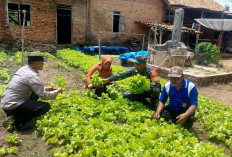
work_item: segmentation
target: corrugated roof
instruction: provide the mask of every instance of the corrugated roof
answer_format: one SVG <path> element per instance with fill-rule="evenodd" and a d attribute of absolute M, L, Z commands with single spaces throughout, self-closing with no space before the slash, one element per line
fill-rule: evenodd
<path fill-rule="evenodd" d="M 231 31 L 232 29 L 232 19 L 210 19 L 204 18 L 206 19 L 201 18 L 203 19 L 195 19 L 197 22 L 210 29 L 216 30 L 219 31 Z"/>
<path fill-rule="evenodd" d="M 224 11 L 225 9 L 225 8 L 215 1 L 213 0 L 166 0 L 172 7 L 172 5 L 177 6 L 184 6 L 192 8 L 198 8 L 210 10 L 215 11 Z"/>
<path fill-rule="evenodd" d="M 164 23 L 160 23 L 150 22 L 140 21 L 136 20 L 135 23 L 141 24 L 149 26 L 156 26 L 156 25 L 160 28 L 161 28 L 171 31 L 173 30 L 173 25 L 168 24 Z M 203 33 L 194 29 L 183 26 L 182 28 L 182 32 L 193 32 L 197 34 Z"/>

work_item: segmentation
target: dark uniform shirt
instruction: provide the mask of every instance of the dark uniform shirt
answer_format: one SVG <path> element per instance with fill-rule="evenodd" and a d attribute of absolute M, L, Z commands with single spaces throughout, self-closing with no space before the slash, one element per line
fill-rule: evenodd
<path fill-rule="evenodd" d="M 139 74 L 143 76 L 147 77 L 147 79 L 149 79 L 151 83 L 150 84 L 150 92 L 149 92 L 150 94 L 155 96 L 155 97 L 159 96 L 161 90 L 161 86 L 159 82 L 159 77 L 157 71 L 156 73 L 156 69 L 150 66 L 146 66 L 144 70 L 145 71 L 139 72 L 138 69 L 137 71 L 135 67 L 131 68 L 125 72 L 119 74 L 115 74 L 115 75 L 109 77 L 109 81 L 115 81 L 119 80 L 132 76 Z"/>

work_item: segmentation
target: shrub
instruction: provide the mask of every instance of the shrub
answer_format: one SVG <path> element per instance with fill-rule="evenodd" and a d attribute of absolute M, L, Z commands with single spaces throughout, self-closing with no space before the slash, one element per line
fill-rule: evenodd
<path fill-rule="evenodd" d="M 196 62 L 196 64 L 203 65 L 208 65 L 212 63 L 213 64 L 219 64 L 220 56 L 220 52 L 219 48 L 215 45 L 211 44 L 213 43 L 205 42 L 201 42 L 203 43 L 198 44 L 196 48 L 195 49 L 195 55 L 194 59 Z"/>

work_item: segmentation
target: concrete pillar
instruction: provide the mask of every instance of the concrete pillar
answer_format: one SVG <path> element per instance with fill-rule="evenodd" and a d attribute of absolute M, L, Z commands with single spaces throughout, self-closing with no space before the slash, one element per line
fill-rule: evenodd
<path fill-rule="evenodd" d="M 174 24 L 172 34 L 172 42 L 180 42 L 181 40 L 182 29 L 184 17 L 184 10 L 181 8 L 180 8 L 175 11 Z"/>

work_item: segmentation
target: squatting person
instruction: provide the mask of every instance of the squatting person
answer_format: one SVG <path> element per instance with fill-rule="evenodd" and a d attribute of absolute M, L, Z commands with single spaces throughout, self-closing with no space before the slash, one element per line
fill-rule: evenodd
<path fill-rule="evenodd" d="M 159 95 L 161 90 L 161 86 L 159 82 L 159 78 L 158 73 L 157 73 L 155 68 L 146 65 L 147 58 L 141 55 L 135 57 L 135 67 L 133 67 L 128 70 L 127 71 L 120 74 L 116 74 L 107 78 L 102 81 L 106 83 L 110 81 L 115 81 L 127 78 L 128 77 L 133 76 L 139 74 L 146 77 L 150 80 L 150 90 L 148 91 L 146 91 L 141 94 L 133 94 L 129 91 L 127 91 L 123 93 L 123 97 L 133 101 L 139 101 L 144 103 L 149 108 L 153 110 L 155 110 L 156 106 L 158 103 Z M 146 98 L 150 98 L 151 102 L 151 104 L 147 103 Z"/>
<path fill-rule="evenodd" d="M 186 128 L 188 129 L 192 127 L 194 120 L 194 116 L 198 103 L 198 92 L 196 86 L 190 81 L 184 78 L 183 72 L 182 68 L 178 66 L 175 66 L 170 69 L 168 76 L 170 78 L 170 82 L 168 82 L 164 85 L 159 102 L 159 104 L 155 113 L 155 114 L 151 117 L 155 119 L 164 118 L 166 122 L 170 120 L 174 123 L 181 124 Z M 165 103 L 166 103 L 168 96 L 170 100 L 169 104 L 165 107 Z"/>
<path fill-rule="evenodd" d="M 111 66 L 112 62 L 112 58 L 109 56 L 104 56 L 101 63 L 94 65 L 91 69 L 86 76 L 86 79 L 85 90 L 86 88 L 91 89 L 95 89 L 95 94 L 99 96 L 104 92 L 105 93 L 107 89 L 106 87 L 108 84 L 101 85 L 95 86 L 94 86 L 90 83 L 91 79 L 91 76 L 97 71 L 99 72 L 99 76 L 97 77 L 100 77 L 104 79 L 109 77 L 112 76 L 112 68 Z"/>
<path fill-rule="evenodd" d="M 43 54 L 37 53 L 32 53 L 28 55 L 28 65 L 22 67 L 15 73 L 4 92 L 1 98 L 1 107 L 7 115 L 8 119 L 11 118 L 14 120 L 14 125 L 16 129 L 21 130 L 31 129 L 33 125 L 28 125 L 29 121 L 37 117 L 46 113 L 50 108 L 50 104 L 46 102 L 38 101 L 39 98 L 46 100 L 49 99 L 55 99 L 58 94 L 63 92 L 62 88 L 58 88 L 56 89 L 52 87 L 48 88 L 44 87 L 40 80 L 38 70 L 42 70 L 45 61 L 47 61 L 43 56 Z"/>

